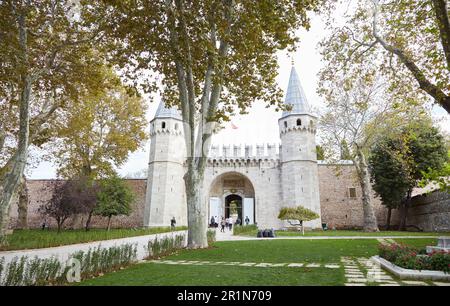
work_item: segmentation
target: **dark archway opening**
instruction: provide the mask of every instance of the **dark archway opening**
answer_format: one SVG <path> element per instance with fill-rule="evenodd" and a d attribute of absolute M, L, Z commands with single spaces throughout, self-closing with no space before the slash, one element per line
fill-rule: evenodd
<path fill-rule="evenodd" d="M 229 218 L 230 217 L 232 213 L 231 208 L 232 205 L 230 205 L 234 200 L 236 204 L 237 216 L 238 214 L 238 219 L 240 219 L 242 224 L 242 197 L 236 194 L 232 194 L 225 197 L 225 218 Z M 233 222 L 236 222 L 236 220 L 233 220 Z"/>

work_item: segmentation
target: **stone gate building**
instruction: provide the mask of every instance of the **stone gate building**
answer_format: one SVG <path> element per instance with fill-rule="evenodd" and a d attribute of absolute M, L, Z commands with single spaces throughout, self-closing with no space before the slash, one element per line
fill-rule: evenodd
<path fill-rule="evenodd" d="M 284 223 L 276 218 L 281 207 L 294 207 L 300 205 L 321 214 L 319 186 L 318 163 L 316 157 L 316 136 L 317 118 L 312 112 L 305 95 L 294 67 L 292 67 L 284 103 L 291 106 L 290 111 L 284 111 L 278 122 L 281 145 L 259 145 L 255 147 L 247 145 L 213 146 L 210 151 L 203 184 L 203 203 L 208 209 L 208 221 L 212 216 L 225 217 L 230 216 L 230 203 L 235 200 L 238 204 L 238 215 L 241 220 L 249 218 L 250 222 L 265 227 L 281 228 Z M 181 116 L 178 110 L 166 107 L 162 101 L 151 123 L 151 142 L 146 200 L 144 215 L 144 226 L 161 226 L 169 224 L 172 217 L 176 218 L 178 224 L 187 225 L 186 197 L 183 176 L 186 171 L 184 162 L 185 150 Z M 321 218 L 306 223 L 307 228 L 321 228 Z"/>
<path fill-rule="evenodd" d="M 257 223 L 260 227 L 281 228 L 286 224 L 277 219 L 280 207 L 301 205 L 317 212 L 322 218 L 305 224 L 311 228 L 321 228 L 321 222 L 326 223 L 329 228 L 346 229 L 361 228 L 363 224 L 362 194 L 353 164 L 349 161 L 341 161 L 338 165 L 316 160 L 316 144 L 315 139 L 317 118 L 312 112 L 299 81 L 296 71 L 292 67 L 286 95 L 285 103 L 292 105 L 292 110 L 283 112 L 278 122 L 280 138 L 280 146 L 275 144 L 250 146 L 246 145 L 212 146 L 205 173 L 203 185 L 203 202 L 208 211 L 207 220 L 212 216 L 230 216 L 230 201 L 238 202 L 238 215 L 242 221 L 248 216 L 250 223 Z M 183 176 L 186 170 L 184 164 L 185 152 L 180 113 L 174 109 L 168 109 L 161 103 L 151 124 L 151 142 L 148 175 L 148 179 L 132 179 L 126 180 L 135 195 L 131 216 L 114 217 L 112 221 L 112 227 L 169 226 L 171 217 L 175 217 L 178 225 L 187 225 L 186 197 Z M 39 227 L 45 218 L 37 211 L 40 205 L 51 198 L 48 186 L 53 180 L 28 180 L 28 225 L 32 228 Z M 379 225 L 385 224 L 386 210 L 377 198 L 372 197 Z M 94 215 L 91 225 L 95 227 L 106 227 L 106 219 Z M 11 208 L 11 227 L 17 227 L 17 201 Z M 82 226 L 83 219 L 76 222 L 67 221 L 66 227 L 75 228 Z"/>

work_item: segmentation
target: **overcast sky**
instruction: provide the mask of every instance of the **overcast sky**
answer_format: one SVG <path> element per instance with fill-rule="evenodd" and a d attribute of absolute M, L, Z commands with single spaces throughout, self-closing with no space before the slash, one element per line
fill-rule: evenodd
<path fill-rule="evenodd" d="M 229 124 L 218 134 L 214 136 L 213 143 L 220 144 L 234 144 L 279 143 L 278 125 L 277 120 L 282 114 L 275 112 L 274 108 L 265 108 L 264 103 L 255 103 L 247 115 L 238 115 L 232 119 L 233 124 L 239 128 L 233 130 Z M 312 16 L 310 31 L 302 30 L 297 31 L 301 41 L 297 51 L 293 56 L 295 66 L 305 93 L 310 105 L 314 108 L 322 108 L 324 104 L 316 92 L 318 80 L 318 73 L 322 66 L 321 57 L 317 50 L 317 44 L 327 34 L 323 20 L 319 17 Z M 119 174 L 123 176 L 146 169 L 148 164 L 150 143 L 148 142 L 140 149 L 130 155 L 127 163 L 118 169 Z M 291 67 L 291 56 L 281 51 L 278 55 L 279 71 L 277 82 L 282 89 L 286 91 Z M 47 179 L 56 177 L 56 170 L 51 162 L 40 162 L 37 167 L 27 170 L 27 176 L 32 179 Z M 442 108 L 436 106 L 432 108 L 434 117 L 441 120 L 439 125 L 449 133 L 450 127 L 448 116 Z M 154 116 L 159 100 L 149 104 L 148 116 L 149 121 Z"/>

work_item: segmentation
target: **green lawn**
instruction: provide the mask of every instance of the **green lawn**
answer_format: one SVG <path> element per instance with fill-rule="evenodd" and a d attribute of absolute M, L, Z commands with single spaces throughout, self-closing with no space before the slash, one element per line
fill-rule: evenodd
<path fill-rule="evenodd" d="M 386 236 L 450 236 L 450 232 L 413 232 L 391 231 L 367 232 L 355 230 L 329 230 L 325 231 L 319 230 L 321 231 L 305 231 L 305 236 L 309 237 L 320 236 L 369 236 L 373 237 Z M 302 231 L 276 231 L 276 236 L 302 236 Z M 250 230 L 238 234 L 238 235 L 249 236 L 256 236 L 258 230 Z"/>
<path fill-rule="evenodd" d="M 121 229 L 111 229 L 109 232 L 104 229 L 90 229 L 89 231 L 81 230 L 64 230 L 59 233 L 55 230 L 42 230 L 38 229 L 22 230 L 15 230 L 12 234 L 8 236 L 8 241 L 9 245 L 4 247 L 0 247 L 0 251 L 52 247 L 57 246 L 95 241 L 121 238 L 153 234 L 171 231 L 170 227 L 162 227 L 160 228 Z M 179 230 L 186 229 L 186 227 L 178 227 L 175 229 Z"/>
<path fill-rule="evenodd" d="M 134 265 L 126 269 L 104 275 L 100 277 L 84 281 L 80 285 L 241 285 L 343 285 L 345 280 L 343 267 L 334 270 L 323 267 L 317 268 L 293 267 L 272 267 L 268 268 L 218 265 L 173 265 L 148 262 Z M 268 240 L 216 242 L 212 248 L 197 250 L 184 250 L 163 259 L 168 260 L 192 260 L 216 262 L 291 263 L 340 263 L 341 256 L 360 257 L 368 257 L 377 254 L 377 239 L 357 240 Z M 399 242 L 420 247 L 436 244 L 436 239 L 425 239 L 398 239 Z"/>

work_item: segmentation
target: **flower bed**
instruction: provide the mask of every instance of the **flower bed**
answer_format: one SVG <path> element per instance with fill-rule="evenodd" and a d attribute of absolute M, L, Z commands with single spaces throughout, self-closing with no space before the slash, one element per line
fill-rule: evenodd
<path fill-rule="evenodd" d="M 426 253 L 425 249 L 420 249 L 398 244 L 392 244 L 388 245 L 379 245 L 379 256 L 396 265 L 403 268 L 417 270 L 427 270 L 442 271 L 446 273 L 450 273 L 450 254 L 442 251 L 436 251 L 429 254 Z"/>

